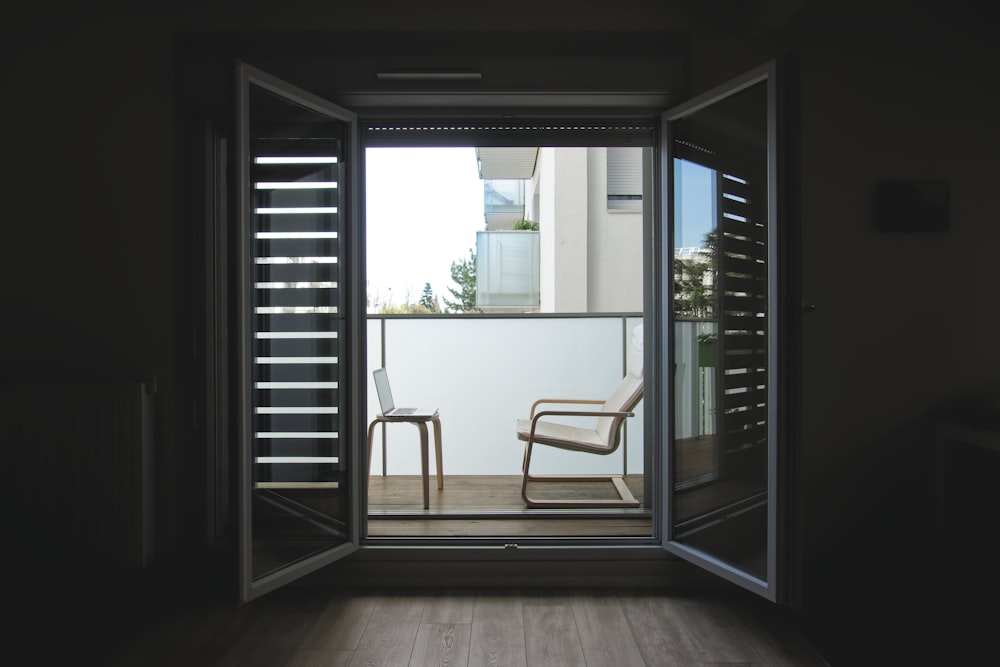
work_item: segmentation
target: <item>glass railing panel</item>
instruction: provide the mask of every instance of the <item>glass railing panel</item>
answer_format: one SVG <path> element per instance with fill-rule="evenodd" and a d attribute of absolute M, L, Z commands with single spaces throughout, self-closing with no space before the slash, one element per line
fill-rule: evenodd
<path fill-rule="evenodd" d="M 624 375 L 624 332 L 642 321 L 631 317 L 625 326 L 621 317 L 494 318 L 416 317 L 369 320 L 369 332 L 385 323 L 385 357 L 397 405 L 439 408 L 441 415 L 445 473 L 451 475 L 520 475 L 523 445 L 516 437 L 516 419 L 527 418 L 532 402 L 539 398 L 606 398 Z M 627 449 L 629 473 L 643 472 L 642 401 L 628 425 L 628 445 L 607 457 L 543 448 L 533 459 L 532 470 L 541 473 L 622 473 Z M 387 474 L 420 474 L 418 430 L 408 424 L 394 424 L 388 429 Z M 369 371 L 381 365 L 380 346 L 369 340 Z M 372 471 L 382 471 L 381 442 L 377 437 L 373 453 Z M 368 402 L 369 422 L 380 409 L 371 381 Z"/>

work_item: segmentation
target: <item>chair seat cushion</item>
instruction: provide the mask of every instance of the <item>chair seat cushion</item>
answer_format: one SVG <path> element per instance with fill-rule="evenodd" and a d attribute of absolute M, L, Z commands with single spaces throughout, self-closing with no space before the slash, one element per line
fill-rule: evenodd
<path fill-rule="evenodd" d="M 578 427 L 538 419 L 535 434 L 535 442 L 566 449 L 599 453 L 607 453 L 609 448 L 607 443 L 603 442 L 595 429 Z M 517 438 L 526 442 L 529 438 L 532 423 L 530 419 L 517 419 Z"/>

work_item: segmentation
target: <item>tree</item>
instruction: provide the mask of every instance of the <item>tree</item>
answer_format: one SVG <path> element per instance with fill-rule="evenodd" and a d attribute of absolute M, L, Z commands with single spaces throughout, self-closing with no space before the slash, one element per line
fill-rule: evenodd
<path fill-rule="evenodd" d="M 480 312 L 476 304 L 476 256 L 470 247 L 469 259 L 461 259 L 451 263 L 451 279 L 458 285 L 458 289 L 449 286 L 448 291 L 455 297 L 454 301 L 444 298 L 445 307 L 448 312 Z"/>
<path fill-rule="evenodd" d="M 715 290 L 717 282 L 716 236 L 714 231 L 706 234 L 704 240 L 703 251 L 688 259 L 674 258 L 674 314 L 679 317 L 713 318 L 715 309 Z"/>
<path fill-rule="evenodd" d="M 426 282 L 424 286 L 422 294 L 418 304 L 424 307 L 431 312 L 437 312 L 437 307 L 436 300 L 429 282 Z"/>

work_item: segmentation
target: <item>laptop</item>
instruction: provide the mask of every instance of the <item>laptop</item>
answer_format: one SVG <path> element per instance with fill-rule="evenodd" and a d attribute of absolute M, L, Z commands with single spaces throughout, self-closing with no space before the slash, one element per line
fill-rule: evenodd
<path fill-rule="evenodd" d="M 431 417 L 437 414 L 438 410 L 435 408 L 404 408 L 396 407 L 394 401 L 391 391 L 386 369 L 383 367 L 373 371 L 376 388 L 383 416 L 390 417 Z"/>

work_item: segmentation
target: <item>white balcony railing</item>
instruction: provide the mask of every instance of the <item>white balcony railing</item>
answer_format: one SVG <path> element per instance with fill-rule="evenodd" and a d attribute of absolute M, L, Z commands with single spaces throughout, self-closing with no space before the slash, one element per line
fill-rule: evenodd
<path fill-rule="evenodd" d="M 443 316 L 368 317 L 369 423 L 379 409 L 370 370 L 386 363 L 397 403 L 440 408 L 445 475 L 519 475 L 523 446 L 515 437 L 515 420 L 527 416 L 531 403 L 539 397 L 606 397 L 625 372 L 625 344 L 633 328 L 643 321 L 637 316 L 609 316 L 549 317 L 534 315 L 529 317 Z M 715 433 L 715 396 L 713 351 L 703 340 L 716 332 L 714 322 L 678 321 L 674 329 L 676 373 L 680 385 L 673 394 L 676 435 L 682 438 Z M 627 424 L 625 444 L 611 456 L 597 456 L 544 448 L 533 459 L 533 471 L 556 473 L 643 473 L 644 426 L 642 400 Z M 420 474 L 419 443 L 416 427 L 406 424 L 391 424 L 385 428 L 387 454 L 383 468 L 382 430 L 376 432 L 372 462 L 372 474 Z"/>
<path fill-rule="evenodd" d="M 643 322 L 640 316 L 612 316 L 548 317 L 535 315 L 530 317 L 454 316 L 368 317 L 368 401 L 369 423 L 380 409 L 370 371 L 386 364 L 397 405 L 438 407 L 441 415 L 444 469 L 446 475 L 520 475 L 523 447 L 514 434 L 516 419 L 527 417 L 532 402 L 538 398 L 606 398 L 625 373 L 625 345 L 633 328 Z M 643 418 L 644 400 L 627 423 L 626 444 L 608 457 L 543 448 L 533 458 L 533 473 L 643 473 Z M 409 424 L 389 424 L 386 429 L 386 474 L 420 474 L 418 430 Z M 372 474 L 380 474 L 383 468 L 381 431 L 377 431 L 373 445 Z"/>

